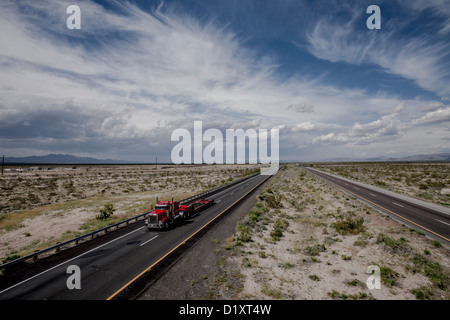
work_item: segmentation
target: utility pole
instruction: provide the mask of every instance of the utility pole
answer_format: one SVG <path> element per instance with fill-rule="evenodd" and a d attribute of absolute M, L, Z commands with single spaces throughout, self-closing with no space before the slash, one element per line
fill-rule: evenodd
<path fill-rule="evenodd" d="M 3 154 L 2 161 L 1 174 L 3 177 L 4 167 L 4 160 L 5 158 Z"/>

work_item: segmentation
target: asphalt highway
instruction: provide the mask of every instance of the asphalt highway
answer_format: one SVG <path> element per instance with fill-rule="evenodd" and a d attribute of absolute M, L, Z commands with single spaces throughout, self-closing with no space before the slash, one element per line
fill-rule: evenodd
<path fill-rule="evenodd" d="M 90 241 L 87 244 L 63 251 L 46 260 L 35 262 L 31 266 L 11 275 L 2 275 L 0 281 L 0 300 L 16 299 L 31 300 L 98 300 L 113 299 L 140 277 L 155 266 L 173 251 L 180 247 L 217 217 L 228 212 L 229 208 L 267 179 L 269 176 L 258 175 L 205 198 L 216 200 L 216 204 L 204 210 L 184 223 L 176 226 L 167 231 L 153 230 L 148 230 L 143 221 L 138 222 L 106 235 Z M 68 266 L 75 266 L 79 268 L 79 280 L 80 288 L 70 288 L 70 284 L 76 283 L 72 277 L 76 275 Z"/>
<path fill-rule="evenodd" d="M 305 167 L 304 169 L 336 185 L 352 195 L 360 199 L 369 205 L 390 215 L 397 220 L 413 228 L 418 229 L 429 235 L 429 236 L 447 244 L 450 244 L 450 209 L 430 203 L 401 195 L 385 190 L 349 180 L 314 169 Z"/>

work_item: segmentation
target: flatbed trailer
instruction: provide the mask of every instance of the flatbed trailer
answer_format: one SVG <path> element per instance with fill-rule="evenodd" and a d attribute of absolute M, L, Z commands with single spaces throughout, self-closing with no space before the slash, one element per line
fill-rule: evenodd
<path fill-rule="evenodd" d="M 180 208 L 180 215 L 182 215 L 184 219 L 188 219 L 203 210 L 213 205 L 215 200 L 201 199 L 189 205 L 182 205 Z"/>

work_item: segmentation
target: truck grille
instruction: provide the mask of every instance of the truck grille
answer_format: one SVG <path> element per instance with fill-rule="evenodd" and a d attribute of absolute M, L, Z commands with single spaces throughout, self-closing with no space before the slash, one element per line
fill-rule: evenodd
<path fill-rule="evenodd" d="M 150 215 L 149 217 L 149 221 L 148 219 L 149 224 L 156 224 L 157 222 L 157 216 Z"/>

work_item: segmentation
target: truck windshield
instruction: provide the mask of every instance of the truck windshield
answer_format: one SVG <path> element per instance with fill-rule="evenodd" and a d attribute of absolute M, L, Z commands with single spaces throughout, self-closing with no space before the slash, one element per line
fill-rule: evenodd
<path fill-rule="evenodd" d="M 166 205 L 156 205 L 155 208 L 157 210 L 167 210 L 168 208 L 168 206 Z"/>

